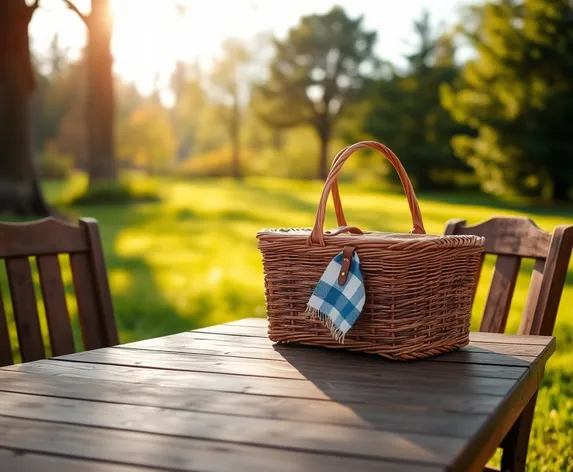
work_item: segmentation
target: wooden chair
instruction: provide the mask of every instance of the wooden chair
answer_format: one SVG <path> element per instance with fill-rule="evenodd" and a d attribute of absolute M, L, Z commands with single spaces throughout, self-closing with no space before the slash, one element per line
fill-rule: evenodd
<path fill-rule="evenodd" d="M 465 220 L 452 220 L 447 223 L 445 234 L 452 235 L 472 234 L 485 237 L 485 253 L 497 255 L 492 279 L 479 331 L 504 333 L 511 302 L 522 258 L 531 258 L 535 260 L 527 298 L 519 329 L 519 334 L 534 335 L 552 335 L 573 245 L 573 226 L 562 225 L 556 227 L 553 233 L 544 232 L 529 218 L 517 218 L 497 217 L 474 226 L 467 226 Z M 506 436 L 501 445 L 503 450 L 501 471 L 525 471 L 527 452 L 536 399 L 534 394 L 520 417 Z"/>
<path fill-rule="evenodd" d="M 23 362 L 45 358 L 46 354 L 40 327 L 34 286 L 29 257 L 35 257 L 49 334 L 52 355 L 56 356 L 71 353 L 75 351 L 58 254 L 69 254 L 70 263 L 82 334 L 84 348 L 89 350 L 118 344 L 118 338 L 97 221 L 89 218 L 80 219 L 78 227 L 49 218 L 35 222 L 25 223 L 0 223 L 0 258 L 5 260 L 10 295 L 21 357 Z M 0 290 L 0 366 L 14 364 L 8 329 L 4 301 Z"/>

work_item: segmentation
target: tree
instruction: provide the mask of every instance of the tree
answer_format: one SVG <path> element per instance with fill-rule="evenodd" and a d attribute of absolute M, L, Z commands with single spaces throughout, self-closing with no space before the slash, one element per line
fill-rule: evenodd
<path fill-rule="evenodd" d="M 198 133 L 199 125 L 207 100 L 206 96 L 201 84 L 201 71 L 198 65 L 188 66 L 179 61 L 170 80 L 171 89 L 174 95 L 175 101 L 174 105 L 171 110 L 171 117 L 172 125 L 177 143 L 177 161 L 181 162 L 197 149 Z"/>
<path fill-rule="evenodd" d="M 110 0 L 92 0 L 90 14 L 83 13 L 69 0 L 63 0 L 69 8 L 75 12 L 84 23 L 87 30 L 87 43 L 85 51 L 87 85 L 86 90 L 86 115 L 88 131 L 88 172 L 90 184 L 100 181 L 112 181 L 117 179 L 114 134 L 115 100 L 113 84 L 111 42 L 113 23 L 110 11 Z"/>
<path fill-rule="evenodd" d="M 142 168 L 155 173 L 163 172 L 169 170 L 174 162 L 176 145 L 167 111 L 162 107 L 154 103 L 149 103 L 133 110 L 125 122 L 120 123 L 118 135 L 118 147 L 120 157 L 135 167 Z"/>
<path fill-rule="evenodd" d="M 393 69 L 388 77 L 380 78 L 369 93 L 368 102 L 372 104 L 364 120 L 363 129 L 376 139 L 388 144 L 399 157 L 419 190 L 425 190 L 444 185 L 453 186 L 453 173 L 468 169 L 454 154 L 450 141 L 455 134 L 465 131 L 464 127 L 456 123 L 442 107 L 440 101 L 440 87 L 446 83 L 452 83 L 460 73 L 454 64 L 454 54 L 455 50 L 450 37 L 436 34 L 432 28 L 429 14 L 425 12 L 420 19 L 414 22 L 414 30 L 418 39 L 415 51 L 407 57 L 408 69 L 402 74 Z"/>
<path fill-rule="evenodd" d="M 232 175 L 238 180 L 242 175 L 240 163 L 240 138 L 242 111 L 246 97 L 247 90 L 250 86 L 246 68 L 250 59 L 250 55 L 244 44 L 237 40 L 226 40 L 223 45 L 223 57 L 215 63 L 210 79 L 220 115 L 227 128 L 232 150 Z"/>
<path fill-rule="evenodd" d="M 573 153 L 573 136 L 569 130 L 573 119 L 573 6 L 569 0 L 524 0 L 520 1 L 498 0 L 472 9 L 463 31 L 472 42 L 478 56 L 466 64 L 462 72 L 462 81 L 444 91 L 443 102 L 454 118 L 472 128 L 473 133 L 456 137 L 454 143 L 455 151 L 475 169 L 486 191 L 497 193 L 515 192 L 548 197 L 554 200 L 570 201 L 573 184 L 573 168 L 570 157 Z"/>
<path fill-rule="evenodd" d="M 32 96 L 36 83 L 30 55 L 28 29 L 29 23 L 38 5 L 38 0 L 29 6 L 22 0 L 2 0 L 0 4 L 0 147 L 1 151 L 0 168 L 0 213 L 43 216 L 49 214 L 49 209 L 42 195 L 34 162 L 30 112 Z"/>
<path fill-rule="evenodd" d="M 268 125 L 278 128 L 311 125 L 318 135 L 320 142 L 318 178 L 325 179 L 328 169 L 328 146 L 338 119 L 363 85 L 368 73 L 377 63 L 373 50 L 376 33 L 363 30 L 363 18 L 350 19 L 341 7 L 335 7 L 324 15 L 311 15 L 302 18 L 299 25 L 291 29 L 285 41 L 275 40 L 275 55 L 271 63 L 268 82 L 257 88 L 261 117 Z"/>

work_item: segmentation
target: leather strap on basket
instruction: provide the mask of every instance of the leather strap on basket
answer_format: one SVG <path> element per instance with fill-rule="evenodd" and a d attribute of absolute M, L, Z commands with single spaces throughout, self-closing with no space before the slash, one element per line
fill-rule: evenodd
<path fill-rule="evenodd" d="M 358 227 L 352 226 L 339 226 L 339 227 L 326 231 L 325 235 L 326 234 L 333 236 L 336 235 L 346 232 L 353 234 L 364 234 L 362 230 L 361 231 Z"/>
<path fill-rule="evenodd" d="M 328 176 L 325 182 L 319 203 L 315 223 L 313 229 L 308 239 L 308 245 L 325 245 L 324 238 L 324 225 L 326 206 L 330 192 L 332 191 L 336 209 L 338 222 L 340 226 L 347 226 L 340 199 L 337 183 L 339 174 L 345 161 L 357 150 L 363 148 L 371 148 L 376 150 L 386 157 L 393 166 L 397 172 L 401 182 L 407 198 L 412 219 L 413 225 L 412 233 L 421 234 L 425 234 L 421 212 L 417 201 L 413 187 L 404 168 L 397 157 L 389 148 L 382 144 L 374 141 L 363 141 L 347 147 L 342 150 L 335 158 Z"/>

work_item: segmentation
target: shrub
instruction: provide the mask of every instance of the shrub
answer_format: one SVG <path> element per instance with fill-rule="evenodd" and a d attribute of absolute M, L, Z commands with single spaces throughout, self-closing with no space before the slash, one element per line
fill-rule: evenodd
<path fill-rule="evenodd" d="M 106 182 L 96 183 L 89 186 L 85 185 L 77 186 L 69 191 L 64 199 L 66 204 L 79 206 L 98 205 L 110 205 L 130 203 L 153 202 L 161 201 L 160 189 L 154 180 L 146 179 L 135 179 L 117 182 Z"/>
<path fill-rule="evenodd" d="M 48 180 L 64 180 L 69 178 L 73 170 L 72 159 L 67 155 L 51 152 L 46 152 L 41 155 L 39 162 L 39 172 L 40 178 Z"/>

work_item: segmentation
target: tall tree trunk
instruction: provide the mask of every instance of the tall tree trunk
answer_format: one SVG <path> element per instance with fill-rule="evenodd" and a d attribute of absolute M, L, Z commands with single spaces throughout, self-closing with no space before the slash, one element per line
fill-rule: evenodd
<path fill-rule="evenodd" d="M 25 216 L 31 215 L 44 216 L 49 215 L 49 209 L 43 198 L 34 161 L 31 127 L 31 101 L 35 84 L 29 48 L 28 25 L 36 5 L 30 7 L 26 5 L 25 0 L 1 0 L 0 5 L 0 213 Z"/>
<path fill-rule="evenodd" d="M 114 128 L 115 104 L 112 69 L 113 65 L 113 59 L 111 51 L 112 21 L 110 14 L 109 0 L 91 0 L 91 14 L 85 18 L 87 29 L 88 39 L 86 48 L 87 96 L 87 121 L 89 129 L 88 148 L 88 172 L 90 184 L 99 181 L 112 181 L 117 179 L 117 173 L 115 155 Z"/>
<path fill-rule="evenodd" d="M 328 148 L 331 136 L 330 126 L 325 124 L 321 126 L 317 129 L 319 137 L 320 143 L 320 150 L 318 168 L 318 178 L 324 181 L 328 174 Z"/>

